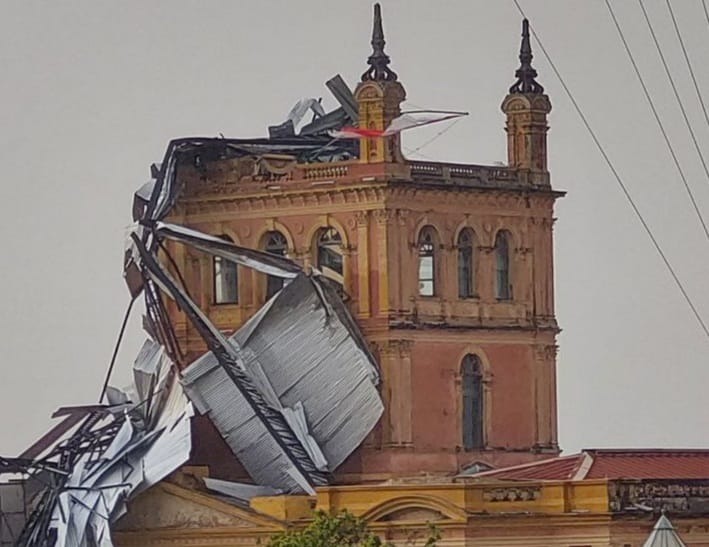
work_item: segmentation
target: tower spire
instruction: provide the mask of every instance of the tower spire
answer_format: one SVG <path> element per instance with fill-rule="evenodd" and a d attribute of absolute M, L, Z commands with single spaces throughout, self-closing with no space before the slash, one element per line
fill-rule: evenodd
<path fill-rule="evenodd" d="M 519 56 L 520 66 L 515 73 L 517 80 L 513 86 L 508 90 L 510 94 L 522 93 L 539 94 L 544 94 L 544 89 L 540 84 L 536 82 L 537 72 L 531 65 L 533 57 L 531 46 L 529 30 L 529 21 L 525 18 L 522 24 L 522 39 Z"/>
<path fill-rule="evenodd" d="M 398 78 L 397 74 L 388 67 L 390 59 L 384 51 L 385 42 L 381 14 L 381 8 L 379 3 L 375 3 L 374 8 L 374 13 L 372 37 L 371 43 L 372 47 L 372 53 L 368 59 L 369 69 L 362 74 L 361 79 L 363 82 L 368 81 L 396 81 Z"/>

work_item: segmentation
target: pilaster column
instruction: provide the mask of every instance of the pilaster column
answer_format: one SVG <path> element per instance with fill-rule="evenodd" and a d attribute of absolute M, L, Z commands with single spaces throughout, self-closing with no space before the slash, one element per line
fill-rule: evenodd
<path fill-rule="evenodd" d="M 558 442 L 557 431 L 556 398 L 556 364 L 557 346 L 553 344 L 539 344 L 534 346 L 534 408 L 536 421 L 535 426 L 535 444 L 546 447 L 556 446 Z"/>
<path fill-rule="evenodd" d="M 382 392 L 384 399 L 385 410 L 383 419 L 382 438 L 383 445 L 401 447 L 411 446 L 413 441 L 412 426 L 412 386 L 411 353 L 414 342 L 406 340 L 387 340 L 377 344 L 382 375 Z"/>
<path fill-rule="evenodd" d="M 370 293 L 370 272 L 369 249 L 369 226 L 370 218 L 369 211 L 357 211 L 355 214 L 357 237 L 357 245 L 358 251 L 357 255 L 358 289 L 358 316 L 362 318 L 367 318 L 371 316 Z"/>
<path fill-rule="evenodd" d="M 479 263 L 477 272 L 478 276 L 477 283 L 477 289 L 481 302 L 495 302 L 495 261 L 494 246 L 477 246 L 477 255 L 479 259 Z"/>
<path fill-rule="evenodd" d="M 396 226 L 397 233 L 396 246 L 397 265 L 396 278 L 391 281 L 396 289 L 396 301 L 395 309 L 402 313 L 410 313 L 410 295 L 415 294 L 411 287 L 414 279 L 417 279 L 417 264 L 411 262 L 412 255 L 409 243 L 409 223 L 410 211 L 405 209 L 397 209 L 396 214 L 397 221 Z"/>
<path fill-rule="evenodd" d="M 391 222 L 393 218 L 393 211 L 385 209 L 379 209 L 371 211 L 375 221 L 375 231 L 377 246 L 377 257 L 376 266 L 378 273 L 378 314 L 386 318 L 390 311 L 389 288 L 389 235 Z"/>

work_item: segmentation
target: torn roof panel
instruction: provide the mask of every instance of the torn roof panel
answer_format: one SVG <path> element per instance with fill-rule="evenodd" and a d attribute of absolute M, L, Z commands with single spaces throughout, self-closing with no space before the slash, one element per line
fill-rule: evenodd
<path fill-rule="evenodd" d="M 377 422 L 383 411 L 383 406 L 376 387 L 376 367 L 369 354 L 350 336 L 348 328 L 323 300 L 323 292 L 318 289 L 319 279 L 301 274 L 283 289 L 266 308 L 256 315 L 229 340 L 241 355 L 246 374 L 259 386 L 266 382 L 283 408 L 293 409 L 302 404 L 308 431 L 327 460 L 327 467 L 332 472 L 361 443 Z M 231 388 L 221 383 L 229 380 L 217 368 L 215 355 L 208 353 L 184 370 L 183 381 L 190 396 L 206 408 L 222 435 L 250 473 L 252 467 L 258 467 L 261 472 L 274 474 L 264 482 L 252 474 L 256 482 L 278 488 L 285 487 L 275 480 L 279 470 L 269 470 L 263 464 L 262 447 L 245 442 L 237 436 L 243 418 L 235 418 L 234 396 Z"/>

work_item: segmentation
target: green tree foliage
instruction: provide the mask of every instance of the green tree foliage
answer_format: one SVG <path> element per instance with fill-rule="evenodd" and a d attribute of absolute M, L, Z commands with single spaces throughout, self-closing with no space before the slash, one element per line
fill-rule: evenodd
<path fill-rule="evenodd" d="M 341 512 L 335 515 L 330 515 L 322 511 L 316 511 L 312 523 L 304 529 L 287 531 L 272 537 L 267 547 L 392 547 L 391 543 L 382 541 L 379 537 L 369 530 L 365 522 L 347 511 Z M 440 536 L 436 527 L 430 526 L 428 532 L 428 537 L 421 547 L 435 547 Z M 410 537 L 409 545 L 416 545 L 416 538 Z"/>

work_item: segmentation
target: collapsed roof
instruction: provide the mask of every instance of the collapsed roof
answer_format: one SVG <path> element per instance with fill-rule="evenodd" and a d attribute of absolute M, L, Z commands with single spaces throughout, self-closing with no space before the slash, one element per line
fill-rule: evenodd
<path fill-rule="evenodd" d="M 316 269 L 306 272 L 292 260 L 235 245 L 219 238 L 165 221 L 182 191 L 178 168 L 185 160 L 197 168 L 217 159 L 281 154 L 302 162 L 335 161 L 357 157 L 358 141 L 333 139 L 327 133 L 355 122 L 357 104 L 339 75 L 326 83 L 342 106 L 326 114 L 318 101 L 299 101 L 284 124 L 269 128 L 269 139 L 188 138 L 171 141 L 162 162 L 151 167 L 153 179 L 134 193 L 133 226 L 125 261 L 125 277 L 133 302 L 142 295 L 147 313 L 144 322 L 148 338 L 134 362 L 134 384 L 124 390 L 103 386 L 109 403 L 65 408 L 54 414 L 66 418 L 18 458 L 0 458 L 0 473 L 24 473 L 31 488 L 31 514 L 17 543 L 24 546 L 111 546 L 110 525 L 126 512 L 126 502 L 168 475 L 190 458 L 193 408 L 209 417 L 253 480 L 254 486 L 219 485 L 235 492 L 314 493 L 314 488 L 330 482 L 332 472 L 357 448 L 379 419 L 384 409 L 377 388 L 380 372 L 357 326 L 333 284 Z M 284 280 L 283 288 L 231 337 L 224 336 L 192 299 L 167 251 L 166 242 L 184 245 Z M 181 372 L 177 365 L 185 358 L 166 307 L 166 299 L 173 299 L 203 339 L 209 351 Z M 314 119 L 295 132 L 308 109 L 314 111 Z M 169 267 L 158 257 L 164 253 L 170 260 Z"/>

